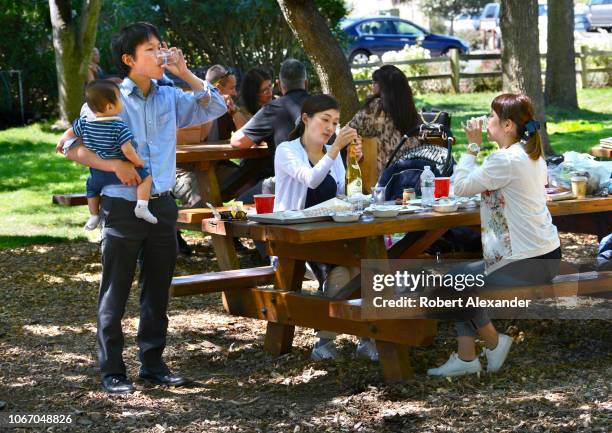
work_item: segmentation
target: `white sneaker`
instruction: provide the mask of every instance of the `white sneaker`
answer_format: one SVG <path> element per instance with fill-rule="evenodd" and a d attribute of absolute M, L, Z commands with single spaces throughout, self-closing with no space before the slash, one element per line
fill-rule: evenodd
<path fill-rule="evenodd" d="M 484 352 L 487 360 L 487 372 L 491 373 L 499 371 L 503 364 L 506 358 L 512 344 L 513 340 L 510 336 L 503 334 L 499 334 L 497 346 L 492 350 L 485 348 Z"/>
<path fill-rule="evenodd" d="M 356 357 L 366 358 L 373 362 L 379 362 L 379 355 L 375 343 L 372 339 L 366 338 L 360 338 L 356 350 Z"/>
<path fill-rule="evenodd" d="M 85 230 L 90 231 L 91 231 L 98 227 L 99 223 L 100 223 L 100 219 L 99 215 L 91 215 L 88 219 L 84 227 Z"/>
<path fill-rule="evenodd" d="M 335 359 L 339 357 L 339 355 L 336 349 L 334 340 L 331 340 L 326 343 L 322 345 L 315 344 L 311 353 L 311 359 L 316 360 Z"/>
<path fill-rule="evenodd" d="M 468 374 L 478 373 L 481 372 L 482 368 L 478 357 L 469 362 L 461 360 L 456 353 L 452 353 L 448 361 L 440 367 L 428 369 L 427 374 L 434 376 L 458 376 Z"/>

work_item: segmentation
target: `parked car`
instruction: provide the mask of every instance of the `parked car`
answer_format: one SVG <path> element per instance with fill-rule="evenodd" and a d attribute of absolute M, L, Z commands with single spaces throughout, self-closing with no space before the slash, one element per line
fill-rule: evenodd
<path fill-rule="evenodd" d="M 483 8 L 480 17 L 480 23 L 479 30 L 493 30 L 499 28 L 500 22 L 501 7 L 499 3 L 487 3 Z M 541 1 L 538 4 L 538 22 L 540 27 L 547 25 L 547 4 Z"/>
<path fill-rule="evenodd" d="M 547 4 L 540 1 L 538 5 L 538 25 L 539 29 L 547 29 L 548 23 L 548 19 L 547 12 L 548 8 Z"/>
<path fill-rule="evenodd" d="M 574 32 L 586 32 L 591 30 L 592 26 L 589 17 L 589 11 L 587 7 L 583 5 L 577 5 L 574 9 Z"/>
<path fill-rule="evenodd" d="M 479 30 L 494 30 L 499 29 L 500 5 L 499 3 L 487 3 L 483 8 L 480 16 L 479 25 Z"/>
<path fill-rule="evenodd" d="M 589 11 L 588 15 L 591 25 L 591 30 L 599 28 L 603 28 L 609 31 L 612 30 L 612 0 L 589 0 L 587 4 Z"/>
<path fill-rule="evenodd" d="M 479 26 L 480 15 L 478 14 L 471 15 L 467 14 L 460 14 L 455 17 L 452 24 L 454 32 L 470 30 L 478 30 Z M 447 29 L 450 30 L 451 24 L 450 20 L 445 20 L 444 24 Z"/>
<path fill-rule="evenodd" d="M 399 51 L 406 45 L 414 45 L 418 43 L 430 51 L 432 57 L 446 54 L 450 49 L 457 48 L 462 53 L 466 53 L 470 50 L 468 44 L 461 39 L 453 36 L 435 34 L 409 21 L 390 16 L 377 16 L 373 17 L 346 18 L 341 23 L 341 28 L 348 34 L 349 44 L 347 55 L 350 63 L 367 61 L 370 55 L 381 55 L 388 51 Z"/>

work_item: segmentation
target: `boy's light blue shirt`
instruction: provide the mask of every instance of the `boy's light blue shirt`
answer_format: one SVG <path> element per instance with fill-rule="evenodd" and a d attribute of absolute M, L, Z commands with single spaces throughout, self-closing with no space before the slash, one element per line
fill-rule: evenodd
<path fill-rule="evenodd" d="M 186 92 L 176 87 L 160 86 L 152 79 L 150 93 L 145 97 L 139 87 L 130 78 L 125 78 L 120 85 L 120 89 L 124 106 L 120 116 L 126 123 L 134 135 L 140 157 L 144 160 L 146 169 L 151 173 L 153 182 L 151 194 L 155 194 L 170 191 L 176 184 L 176 129 L 203 123 L 219 117 L 227 111 L 223 98 L 215 87 L 204 81 L 204 90 L 196 92 Z M 102 195 L 136 201 L 136 187 L 121 185 L 108 185 L 103 188 Z"/>

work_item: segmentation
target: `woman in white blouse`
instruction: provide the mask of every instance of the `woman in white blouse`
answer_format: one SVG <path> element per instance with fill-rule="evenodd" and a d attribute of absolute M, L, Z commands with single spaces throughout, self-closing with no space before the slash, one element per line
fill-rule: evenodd
<path fill-rule="evenodd" d="M 319 204 L 345 192 L 345 169 L 340 153 L 351 141 L 356 141 L 355 152 L 358 159 L 362 156 L 360 140 L 355 129 L 346 126 L 340 130 L 331 146 L 327 145 L 336 130 L 340 115 L 338 103 L 332 96 L 320 94 L 308 97 L 303 103 L 299 123 L 289 136 L 289 141 L 281 143 L 276 149 L 275 158 L 275 211 L 290 210 L 301 210 Z M 316 262 L 309 262 L 326 296 L 332 296 L 355 276 L 358 270 Z M 318 340 L 312 351 L 311 357 L 316 360 L 334 358 L 338 356 L 334 342 L 335 334 L 327 331 L 317 331 Z M 374 343 L 369 339 L 360 339 L 356 354 L 378 361 L 378 355 Z"/>
<path fill-rule="evenodd" d="M 455 169 L 454 193 L 458 196 L 469 196 L 481 193 L 481 223 L 483 254 L 484 261 L 470 264 L 452 273 L 477 274 L 484 275 L 485 288 L 490 285 L 517 285 L 540 284 L 548 282 L 557 275 L 561 254 L 559 237 L 546 204 L 547 170 L 539 133 L 539 123 L 533 118 L 534 112 L 531 101 L 525 94 L 501 94 L 492 101 L 487 130 L 488 139 L 498 143 L 499 149 L 488 156 L 481 167 L 477 165 L 476 158 L 482 143 L 482 120 L 471 120 L 465 130 L 470 144 Z M 476 354 L 474 338 L 478 333 L 484 341 L 488 372 L 498 371 L 504 362 L 513 340 L 509 336 L 498 333 L 483 309 L 477 309 L 469 319 L 456 323 L 458 353 L 453 353 L 448 361 L 440 367 L 428 370 L 429 375 L 453 376 L 481 372 L 481 365 Z"/>

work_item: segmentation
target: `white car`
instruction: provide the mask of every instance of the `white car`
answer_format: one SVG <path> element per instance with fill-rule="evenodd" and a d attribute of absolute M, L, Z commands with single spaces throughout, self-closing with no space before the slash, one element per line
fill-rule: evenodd
<path fill-rule="evenodd" d="M 591 29 L 601 28 L 605 28 L 609 31 L 612 30 L 612 0 L 589 0 L 588 5 L 589 11 L 587 16 L 589 20 L 591 25 Z"/>
<path fill-rule="evenodd" d="M 478 30 L 479 22 L 479 15 L 460 14 L 455 17 L 453 21 L 453 30 L 454 32 L 470 30 Z M 450 32 L 451 24 L 450 20 L 445 20 L 445 28 Z"/>

